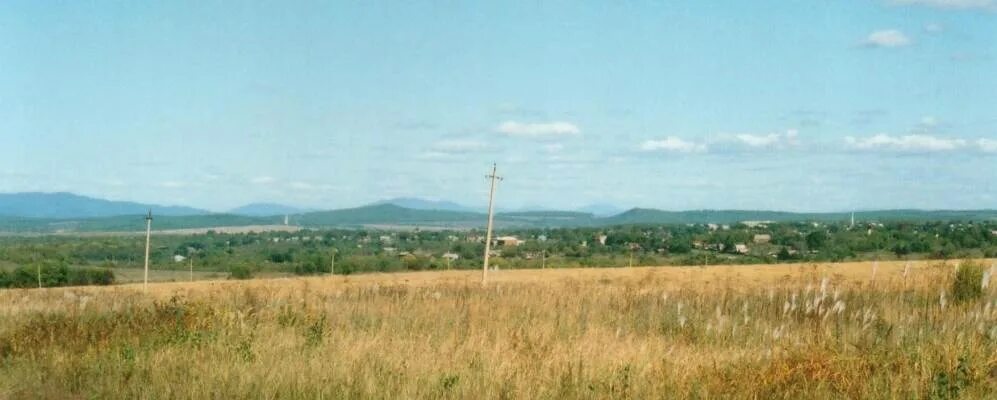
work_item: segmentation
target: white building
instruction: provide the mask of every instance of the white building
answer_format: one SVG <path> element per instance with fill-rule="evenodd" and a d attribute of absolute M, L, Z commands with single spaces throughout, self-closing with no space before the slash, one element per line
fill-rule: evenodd
<path fill-rule="evenodd" d="M 740 254 L 747 254 L 749 250 L 746 244 L 735 244 L 735 251 Z"/>

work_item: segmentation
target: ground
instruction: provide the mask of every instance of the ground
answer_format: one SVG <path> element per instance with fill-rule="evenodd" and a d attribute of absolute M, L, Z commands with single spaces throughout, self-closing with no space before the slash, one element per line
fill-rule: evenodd
<path fill-rule="evenodd" d="M 977 298 L 957 304 L 949 289 L 959 262 L 914 262 L 908 267 L 902 262 L 744 266 L 489 271 L 489 285 L 481 286 L 480 271 L 451 271 L 226 281 L 153 283 L 145 293 L 140 284 L 99 287 L 0 291 L 0 398 L 556 398 L 650 398 L 673 397 L 770 398 L 986 398 L 997 390 L 997 298 L 991 285 Z"/>

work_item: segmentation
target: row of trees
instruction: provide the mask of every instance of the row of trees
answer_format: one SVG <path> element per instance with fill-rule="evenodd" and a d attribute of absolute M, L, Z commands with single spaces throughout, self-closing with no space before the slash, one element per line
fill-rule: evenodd
<path fill-rule="evenodd" d="M 115 279 L 114 273 L 110 270 L 97 268 L 72 268 L 64 264 L 52 263 L 47 263 L 40 265 L 18 267 L 10 271 L 0 270 L 0 288 L 24 288 L 95 285 L 109 285 L 114 283 Z"/>
<path fill-rule="evenodd" d="M 500 235 L 513 235 L 525 240 L 523 245 L 494 247 L 499 254 L 493 262 L 503 268 L 613 266 L 636 265 L 671 265 L 775 262 L 780 261 L 833 261 L 868 258 L 897 257 L 941 258 L 997 256 L 996 222 L 961 223 L 925 222 L 854 225 L 841 224 L 777 223 L 760 226 L 737 224 L 726 227 L 702 225 L 643 225 L 546 229 L 511 229 L 502 231 Z M 265 271 L 304 274 L 328 273 L 335 255 L 336 273 L 383 271 L 481 268 L 483 247 L 481 231 L 417 231 L 337 230 L 174 236 L 168 235 L 154 236 L 151 257 L 153 269 L 187 269 L 191 263 L 197 271 L 244 272 Z M 144 236 L 0 237 L 0 269 L 9 277 L 17 266 L 51 263 L 80 267 L 141 268 Z M 770 235 L 770 243 L 755 244 L 752 239 L 758 234 Z M 735 244 L 749 244 L 749 254 L 735 253 Z M 457 254 L 456 260 L 442 258 L 443 253 Z"/>

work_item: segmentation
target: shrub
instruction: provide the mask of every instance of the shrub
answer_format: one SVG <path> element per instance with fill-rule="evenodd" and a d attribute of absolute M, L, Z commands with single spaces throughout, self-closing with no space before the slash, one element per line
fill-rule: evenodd
<path fill-rule="evenodd" d="M 242 280 L 247 279 L 251 279 L 253 275 L 252 270 L 248 266 L 244 265 L 235 265 L 230 268 L 230 279 L 238 279 Z"/>
<path fill-rule="evenodd" d="M 78 269 L 70 269 L 68 275 L 68 285 L 109 285 L 114 283 L 115 279 L 113 271 L 105 269 L 89 268 L 82 268 Z"/>
<path fill-rule="evenodd" d="M 958 302 L 963 302 L 976 299 L 982 296 L 983 292 L 981 285 L 982 279 L 984 272 L 984 268 L 981 264 L 972 262 L 965 262 L 960 266 L 952 283 L 951 290 L 952 298 Z"/>

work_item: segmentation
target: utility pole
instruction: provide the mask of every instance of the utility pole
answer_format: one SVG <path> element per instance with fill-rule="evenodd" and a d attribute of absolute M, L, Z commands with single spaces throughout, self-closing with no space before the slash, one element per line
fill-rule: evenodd
<path fill-rule="evenodd" d="M 335 257 L 337 253 L 338 252 L 334 249 L 333 249 L 330 261 L 330 274 L 333 275 L 335 274 L 334 269 Z"/>
<path fill-rule="evenodd" d="M 194 279 L 193 278 L 193 254 L 190 254 L 189 257 L 190 279 L 190 280 L 192 283 Z"/>
<path fill-rule="evenodd" d="M 494 202 L 494 195 L 496 187 L 496 181 L 504 179 L 496 174 L 497 166 L 493 163 L 493 169 L 491 174 L 485 177 L 491 179 L 491 183 L 489 195 L 488 218 L 486 232 L 486 236 L 483 267 L 482 282 L 483 287 L 487 282 L 487 274 L 489 266 L 489 262 L 493 222 Z"/>
<path fill-rule="evenodd" d="M 542 269 L 545 269 L 546 267 L 546 250 L 544 247 L 542 250 L 541 256 L 542 254 Z"/>
<path fill-rule="evenodd" d="M 151 223 L 153 219 L 150 208 L 146 217 L 147 227 L 147 232 L 145 250 L 144 274 L 143 289 L 145 291 L 147 291 L 149 268 L 150 243 L 151 237 Z"/>

